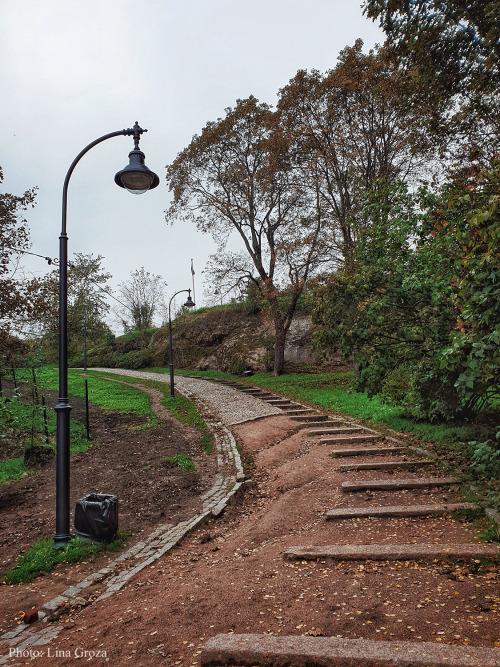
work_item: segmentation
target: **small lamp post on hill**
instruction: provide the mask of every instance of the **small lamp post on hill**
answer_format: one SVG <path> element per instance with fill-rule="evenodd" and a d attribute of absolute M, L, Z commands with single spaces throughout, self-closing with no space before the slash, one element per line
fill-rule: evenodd
<path fill-rule="evenodd" d="M 133 136 L 134 148 L 129 154 L 129 164 L 115 175 L 115 183 L 134 194 L 141 194 L 158 186 L 159 177 L 145 165 L 145 155 L 139 148 L 140 135 L 147 131 L 141 128 L 136 121 L 133 128 L 125 129 L 109 133 L 93 141 L 80 152 L 70 166 L 64 181 L 62 201 L 62 228 L 59 249 L 59 397 L 55 410 L 57 417 L 56 452 L 56 532 L 54 536 L 54 548 L 65 548 L 71 539 L 70 530 L 70 409 L 68 394 L 68 368 L 67 359 L 68 337 L 68 247 L 67 224 L 67 198 L 69 182 L 74 169 L 82 157 L 96 145 L 108 139 L 118 136 Z"/>
<path fill-rule="evenodd" d="M 174 297 L 183 292 L 188 292 L 188 297 L 185 303 L 184 302 L 184 307 L 192 308 L 192 307 L 196 306 L 191 297 L 191 288 L 186 290 L 181 290 L 175 293 L 171 298 L 169 302 L 169 350 L 170 362 L 169 366 L 170 374 L 170 396 L 173 398 L 175 394 L 174 389 L 174 375 L 173 356 L 172 333 L 171 310 L 171 305 Z"/>

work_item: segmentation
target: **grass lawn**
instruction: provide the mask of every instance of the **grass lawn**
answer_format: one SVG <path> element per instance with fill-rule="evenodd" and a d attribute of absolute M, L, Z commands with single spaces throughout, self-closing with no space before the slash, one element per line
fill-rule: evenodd
<path fill-rule="evenodd" d="M 160 419 L 152 412 L 150 396 L 140 389 L 140 385 L 150 386 L 162 392 L 164 396 L 162 403 L 176 419 L 197 429 L 200 433 L 199 445 L 208 455 L 213 452 L 214 438 L 193 402 L 181 396 L 170 398 L 168 384 L 123 376 L 118 378 L 115 374 L 106 374 L 89 371 L 86 375 L 81 369 L 68 369 L 68 389 L 69 395 L 85 398 L 85 379 L 88 380 L 89 402 L 106 411 L 117 411 L 121 413 L 141 415 L 147 417 L 148 421 L 141 429 L 157 425 Z M 15 456 L 8 456 L 0 461 L 0 484 L 19 480 L 26 471 L 23 456 L 18 455 L 34 440 L 38 445 L 44 442 L 42 414 L 41 408 L 14 399 L 7 401 L 0 401 L 0 431 L 6 441 L 9 437 L 20 445 Z M 58 391 L 58 366 L 46 366 L 36 369 L 36 378 L 38 387 Z M 86 437 L 85 426 L 71 418 L 71 438 L 70 443 L 71 453 L 83 451 L 92 444 Z M 54 447 L 54 441 L 56 429 L 56 416 L 53 410 L 47 409 L 47 426 L 49 437 L 49 445 Z M 32 369 L 16 369 L 17 380 L 21 387 L 26 383 L 32 383 Z M 119 379 L 133 385 L 138 384 L 137 388 L 115 381 Z"/>

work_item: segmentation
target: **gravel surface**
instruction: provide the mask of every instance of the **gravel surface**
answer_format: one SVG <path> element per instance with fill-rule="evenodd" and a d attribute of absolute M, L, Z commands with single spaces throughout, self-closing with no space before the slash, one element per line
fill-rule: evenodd
<path fill-rule="evenodd" d="M 194 398 L 206 404 L 208 412 L 218 416 L 223 424 L 229 426 L 246 422 L 265 417 L 283 414 L 281 410 L 253 397 L 217 383 L 195 378 L 180 376 L 175 376 L 175 387 L 183 394 L 190 398 Z M 96 368 L 92 370 L 144 378 L 169 384 L 169 374 L 165 374 L 152 372 L 117 369 Z"/>

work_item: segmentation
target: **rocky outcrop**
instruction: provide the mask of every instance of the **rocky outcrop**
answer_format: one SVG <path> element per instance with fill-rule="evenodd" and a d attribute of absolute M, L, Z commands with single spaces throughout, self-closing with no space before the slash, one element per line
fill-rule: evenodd
<path fill-rule="evenodd" d="M 215 370 L 242 375 L 245 371 L 263 372 L 272 370 L 274 361 L 274 340 L 273 327 L 265 312 L 250 313 L 244 305 L 231 305 L 178 316 L 172 324 L 174 367 L 201 370 Z M 167 367 L 170 362 L 168 325 L 141 335 L 130 334 L 116 339 L 112 344 L 90 351 L 91 365 L 104 365 L 137 369 L 147 367 Z M 316 366 L 319 362 L 318 355 L 313 346 L 314 327 L 310 314 L 301 311 L 294 319 L 289 331 L 285 348 L 285 362 L 292 367 Z"/>

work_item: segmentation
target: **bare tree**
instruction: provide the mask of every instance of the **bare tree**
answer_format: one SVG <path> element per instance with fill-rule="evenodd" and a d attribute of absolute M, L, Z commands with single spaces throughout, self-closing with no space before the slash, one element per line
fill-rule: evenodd
<path fill-rule="evenodd" d="M 131 272 L 130 280 L 120 283 L 119 288 L 120 303 L 122 307 L 118 309 L 119 316 L 125 331 L 137 330 L 142 331 L 153 326 L 154 316 L 164 299 L 164 291 L 167 285 L 163 280 L 162 276 L 151 274 L 142 267 Z"/>

